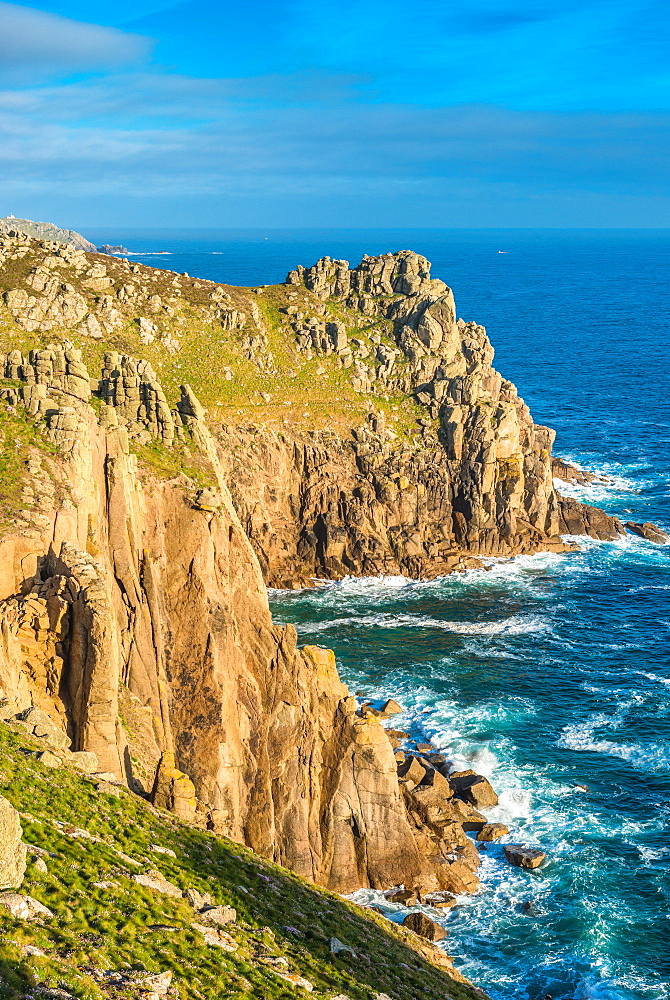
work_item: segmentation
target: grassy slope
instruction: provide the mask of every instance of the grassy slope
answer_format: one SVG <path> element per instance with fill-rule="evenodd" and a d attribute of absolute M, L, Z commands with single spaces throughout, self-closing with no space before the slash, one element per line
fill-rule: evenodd
<path fill-rule="evenodd" d="M 0 998 L 11 1000 L 28 995 L 38 982 L 65 989 L 82 1000 L 112 996 L 121 998 L 138 996 L 138 987 L 103 991 L 92 971 L 134 969 L 157 973 L 172 970 L 179 998 L 287 998 L 306 993 L 280 979 L 263 960 L 271 956 L 286 956 L 291 970 L 313 982 L 315 999 L 343 995 L 354 1000 L 372 1000 L 379 991 L 396 1000 L 475 1000 L 474 988 L 446 977 L 410 946 L 412 934 L 258 857 L 240 845 L 177 821 L 172 815 L 160 813 L 124 789 L 119 798 L 97 791 L 93 780 L 68 769 L 49 770 L 32 756 L 35 740 L 0 723 L 0 792 L 30 818 L 23 819 L 25 841 L 50 852 L 47 875 L 40 873 L 30 861 L 22 889 L 55 912 L 55 919 L 36 922 L 15 921 L 0 908 Z M 133 883 L 131 873 L 156 868 L 173 883 L 211 893 L 217 903 L 235 906 L 239 920 L 226 928 L 240 945 L 234 954 L 207 945 L 190 926 L 197 917 L 185 900 L 169 897 Z M 105 843 L 69 837 L 50 821 L 71 823 L 102 839 Z M 333 935 L 360 953 L 358 958 L 331 954 L 327 940 Z M 28 944 L 41 948 L 46 957 L 25 957 L 20 948 Z M 175 850 L 177 858 L 151 851 L 152 843 Z M 142 864 L 138 868 L 119 857 L 118 850 Z M 113 881 L 112 888 L 95 888 L 94 881 Z M 429 947 L 415 938 L 418 949 Z"/>
<path fill-rule="evenodd" d="M 310 359 L 297 350 L 288 317 L 280 310 L 290 302 L 308 316 L 316 314 L 320 301 L 307 289 L 281 285 L 261 287 L 257 292 L 178 275 L 142 265 L 130 273 L 117 258 L 89 254 L 90 263 L 103 262 L 115 283 L 108 293 L 114 295 L 123 284 L 140 286 L 168 303 L 172 297 L 173 316 L 154 315 L 140 304 L 116 304 L 127 320 L 121 329 L 96 342 L 77 334 L 77 330 L 54 330 L 43 333 L 27 333 L 15 324 L 4 304 L 0 302 L 0 352 L 18 348 L 24 351 L 68 338 L 82 350 L 92 376 L 98 375 L 104 353 L 111 349 L 149 360 L 155 369 L 170 402 L 177 400 L 180 383 L 189 383 L 211 415 L 238 423 L 240 416 L 278 426 L 286 419 L 299 428 L 349 427 L 360 422 L 372 406 L 386 411 L 401 435 L 415 428 L 416 418 L 426 412 L 406 395 L 363 396 L 352 389 L 350 371 L 342 369 L 335 355 Z M 258 334 L 249 310 L 249 301 L 257 303 L 267 329 L 269 350 L 274 354 L 277 372 L 268 375 L 243 356 L 242 343 L 246 336 Z M 367 340 L 371 333 L 380 333 L 383 343 L 393 347 L 389 321 L 375 321 L 332 301 L 324 319 L 342 319 L 351 335 Z M 223 308 L 236 308 L 247 314 L 244 330 L 225 331 L 211 315 L 211 291 L 219 286 L 231 297 Z M 34 294 L 25 280 L 41 254 L 7 262 L 0 272 L 0 290 L 21 287 Z M 159 341 L 142 346 L 135 318 L 141 314 L 156 322 L 162 331 L 177 335 L 182 348 L 171 355 Z M 58 274 L 92 303 L 96 294 L 84 286 L 82 277 L 64 262 Z M 226 380 L 224 367 L 231 367 L 235 378 Z M 325 376 L 315 374 L 320 367 L 327 369 Z M 271 393 L 269 404 L 259 394 Z"/>

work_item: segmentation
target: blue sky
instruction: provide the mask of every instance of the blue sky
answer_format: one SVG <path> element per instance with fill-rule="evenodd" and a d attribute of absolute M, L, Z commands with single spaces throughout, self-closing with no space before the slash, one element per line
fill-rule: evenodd
<path fill-rule="evenodd" d="M 271 0 L 161 2 L 157 0 L 50 0 L 29 5 L 0 2 L 0 211 L 82 226 L 670 226 L 670 9 L 666 3 L 625 0 L 469 0 L 442 2 Z"/>

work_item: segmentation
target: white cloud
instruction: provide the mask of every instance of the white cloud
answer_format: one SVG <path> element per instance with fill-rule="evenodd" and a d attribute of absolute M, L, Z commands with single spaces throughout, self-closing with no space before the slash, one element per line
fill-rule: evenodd
<path fill-rule="evenodd" d="M 149 39 L 112 28 L 86 23 L 0 0 L 0 79 L 13 83 L 33 84 L 49 78 L 55 74 L 71 74 L 104 70 L 141 60 L 147 56 L 154 44 Z"/>

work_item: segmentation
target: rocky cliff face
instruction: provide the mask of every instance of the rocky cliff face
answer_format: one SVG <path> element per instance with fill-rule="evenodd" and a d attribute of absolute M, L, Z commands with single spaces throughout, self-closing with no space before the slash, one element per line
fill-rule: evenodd
<path fill-rule="evenodd" d="M 299 350 L 325 357 L 333 355 L 352 372 L 353 386 L 371 391 L 377 404 L 399 395 L 412 396 L 423 409 L 413 436 L 401 438 L 394 428 L 394 414 L 379 406 L 347 434 L 331 430 L 303 433 L 270 430 L 265 426 L 224 428 L 221 441 L 235 441 L 228 449 L 234 501 L 270 584 L 284 587 L 318 577 L 401 573 L 418 578 L 435 576 L 469 565 L 473 556 L 570 549 L 560 534 L 588 534 L 608 539 L 624 532 L 620 523 L 594 508 L 561 498 L 554 488 L 551 450 L 555 433 L 535 423 L 515 387 L 492 367 L 493 350 L 483 327 L 457 319 L 452 291 L 441 281 L 430 278 L 430 264 L 417 254 L 406 253 L 366 259 L 356 268 L 325 258 L 310 269 L 300 268 L 288 275 L 288 285 L 305 287 L 318 298 L 364 315 L 364 332 L 350 338 L 343 322 L 306 321 L 297 306 L 287 306 Z"/>
<path fill-rule="evenodd" d="M 331 651 L 298 646 L 295 631 L 272 624 L 264 583 L 296 584 L 314 575 L 395 572 L 421 576 L 452 570 L 475 556 L 561 548 L 561 505 L 551 480 L 551 432 L 535 425 L 513 386 L 490 367 L 493 353 L 483 328 L 457 320 L 451 293 L 416 253 L 365 259 L 358 269 L 327 260 L 290 274 L 287 285 L 248 293 L 16 236 L 0 241 L 4 303 L 0 315 L 4 468 L 15 468 L 19 444 L 23 478 L 6 506 L 0 548 L 0 682 L 10 715 L 37 706 L 66 736 L 74 752 L 95 752 L 100 767 L 185 818 L 232 837 L 321 884 L 345 892 L 364 885 L 467 891 L 477 886 L 478 853 L 463 830 L 482 827 L 485 820 L 431 761 L 395 760 L 392 741 L 373 712 L 359 707 L 340 680 Z M 571 517 L 589 530 L 594 516 L 570 505 Z"/>
<path fill-rule="evenodd" d="M 428 860 L 437 848 L 420 823 L 413 822 L 405 808 L 390 740 L 374 715 L 362 714 L 338 677 L 333 653 L 315 647 L 297 648 L 294 629 L 273 626 L 260 569 L 230 500 L 208 428 L 197 414 L 181 412 L 180 428 L 209 452 L 217 487 L 197 493 L 183 477 L 143 485 L 116 410 L 127 413 L 129 392 L 96 414 L 87 401 L 82 361 L 72 354 L 51 357 L 52 370 L 43 381 L 18 385 L 28 401 L 43 387 L 38 404 L 49 420 L 46 433 L 57 449 L 57 462 L 32 454 L 31 490 L 40 494 L 40 513 L 26 511 L 23 528 L 2 538 L 0 686 L 12 714 L 35 705 L 69 735 L 74 751 L 95 752 L 100 770 L 124 777 L 132 788 L 153 794 L 156 802 L 244 843 L 315 881 L 346 892 L 366 883 L 384 887 L 400 880 L 430 888 L 453 887 L 462 879 L 461 864 Z M 461 827 L 452 820 L 441 827 L 445 849 L 469 848 Z M 99 391 L 104 396 L 115 367 L 107 356 Z M 164 435 L 170 409 L 161 423 L 145 416 L 157 435 Z M 16 389 L 3 390 L 10 406 L 19 405 Z M 195 398 L 185 389 L 191 411 L 199 409 Z"/>

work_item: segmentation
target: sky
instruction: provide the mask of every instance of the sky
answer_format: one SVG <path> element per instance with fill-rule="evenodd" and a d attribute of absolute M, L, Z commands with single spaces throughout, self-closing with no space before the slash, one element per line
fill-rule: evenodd
<path fill-rule="evenodd" d="M 385 0 L 235 0 L 46 0 L 28 5 L 0 1 L 0 212 L 71 227 L 670 227 L 670 5 L 654 0 Z"/>

